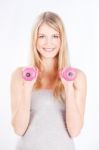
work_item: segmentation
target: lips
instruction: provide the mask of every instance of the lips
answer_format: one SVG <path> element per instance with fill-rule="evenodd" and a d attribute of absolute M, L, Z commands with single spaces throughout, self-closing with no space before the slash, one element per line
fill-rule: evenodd
<path fill-rule="evenodd" d="M 43 47 L 44 51 L 50 52 L 54 50 L 54 48 L 44 48 Z"/>

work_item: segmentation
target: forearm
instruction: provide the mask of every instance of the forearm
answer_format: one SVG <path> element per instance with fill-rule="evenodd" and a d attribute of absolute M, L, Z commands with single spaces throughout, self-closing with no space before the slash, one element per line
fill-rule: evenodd
<path fill-rule="evenodd" d="M 16 99 L 18 100 L 18 103 L 15 109 L 14 110 L 12 120 L 12 124 L 14 129 L 17 134 L 22 135 L 23 135 L 26 130 L 28 126 L 30 115 L 30 105 L 31 93 L 27 92 L 23 92 L 25 93 L 20 93 L 20 99 Z M 17 95 L 16 98 L 19 98 Z"/>
<path fill-rule="evenodd" d="M 15 134 L 22 135 L 25 133 L 25 132 L 27 128 L 29 120 L 29 111 L 24 108 L 22 108 L 20 107 L 17 112 L 13 115 L 12 122 L 13 127 L 15 132 L 17 133 Z"/>
<path fill-rule="evenodd" d="M 71 86 L 68 91 L 67 87 L 66 89 L 65 87 L 66 99 L 66 121 L 67 127 L 69 134 L 73 137 L 78 135 L 80 131 L 80 130 L 82 127 L 83 123 L 83 119 L 80 113 L 78 106 L 77 107 L 76 96 L 75 91 L 73 86 Z"/>
<path fill-rule="evenodd" d="M 24 134 L 28 126 L 30 117 L 30 107 L 32 91 L 33 85 L 36 80 L 37 76 L 35 79 L 35 80 L 28 81 L 23 79 L 22 75 L 23 67 L 19 67 L 21 68 L 17 68 L 12 74 L 11 81 L 10 89 L 11 87 L 11 103 L 12 119 L 12 124 L 14 129 L 17 134 L 22 135 Z"/>

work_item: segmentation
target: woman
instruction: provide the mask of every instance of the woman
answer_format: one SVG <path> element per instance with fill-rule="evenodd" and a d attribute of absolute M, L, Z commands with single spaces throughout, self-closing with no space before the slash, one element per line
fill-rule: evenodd
<path fill-rule="evenodd" d="M 35 68 L 36 74 L 34 79 L 28 81 L 23 78 L 23 72 L 25 68 L 23 67 L 18 68 L 13 72 L 11 82 L 11 97 L 12 119 L 12 124 L 14 129 L 17 134 L 21 136 L 17 146 L 17 150 L 67 150 L 65 149 L 71 150 L 75 149 L 73 138 L 79 134 L 83 126 L 86 94 L 86 77 L 84 73 L 79 69 L 75 69 L 74 73 L 77 74 L 73 80 L 66 80 L 63 75 L 63 73 L 66 69 L 71 67 L 70 64 L 68 55 L 67 44 L 64 27 L 61 18 L 56 14 L 52 12 L 44 12 L 39 16 L 37 21 L 33 29 L 32 38 L 31 65 L 30 63 L 29 67 Z"/>

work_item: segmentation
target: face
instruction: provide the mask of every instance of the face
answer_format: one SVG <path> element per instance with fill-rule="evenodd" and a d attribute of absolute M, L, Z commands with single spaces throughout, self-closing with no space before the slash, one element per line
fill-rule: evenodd
<path fill-rule="evenodd" d="M 41 55 L 41 57 L 48 58 L 54 58 L 58 53 L 60 49 L 61 39 L 60 41 L 60 36 L 59 32 L 55 30 L 46 24 L 45 23 L 41 25 L 38 31 L 37 40 L 37 49 Z"/>

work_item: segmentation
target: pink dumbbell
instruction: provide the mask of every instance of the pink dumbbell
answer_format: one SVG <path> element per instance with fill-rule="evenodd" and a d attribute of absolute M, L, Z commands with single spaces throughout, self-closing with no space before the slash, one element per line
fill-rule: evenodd
<path fill-rule="evenodd" d="M 74 80 L 76 77 L 77 73 L 75 72 L 78 71 L 74 68 L 68 67 L 70 68 L 65 69 L 62 73 L 62 77 L 63 76 L 65 80 L 70 81 Z"/>
<path fill-rule="evenodd" d="M 22 76 L 24 80 L 30 81 L 34 79 L 36 76 L 37 71 L 36 68 L 30 67 L 26 68 L 24 68 L 22 72 Z"/>

